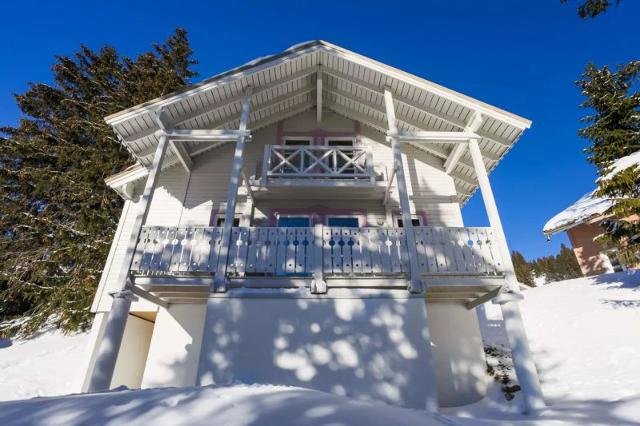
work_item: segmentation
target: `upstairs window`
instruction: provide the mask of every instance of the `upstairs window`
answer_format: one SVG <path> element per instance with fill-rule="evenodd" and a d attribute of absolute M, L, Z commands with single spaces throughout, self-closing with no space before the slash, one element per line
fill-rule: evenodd
<path fill-rule="evenodd" d="M 412 226 L 417 227 L 423 226 L 422 225 L 422 221 L 420 217 L 416 215 L 412 215 L 412 219 L 411 220 Z M 403 222 L 402 218 L 396 218 L 396 226 L 399 228 L 403 228 Z"/>
<path fill-rule="evenodd" d="M 278 227 L 310 227 L 310 218 L 306 216 L 279 216 L 277 223 Z"/>
<path fill-rule="evenodd" d="M 327 217 L 327 225 L 330 227 L 355 227 L 355 228 L 359 227 L 359 221 L 357 217 L 350 217 L 345 216 L 341 217 Z"/>
<path fill-rule="evenodd" d="M 217 227 L 223 227 L 225 222 L 225 218 L 224 216 L 220 216 L 216 218 L 215 225 Z M 240 218 L 237 217 L 233 219 L 233 227 L 238 227 L 240 224 Z"/>

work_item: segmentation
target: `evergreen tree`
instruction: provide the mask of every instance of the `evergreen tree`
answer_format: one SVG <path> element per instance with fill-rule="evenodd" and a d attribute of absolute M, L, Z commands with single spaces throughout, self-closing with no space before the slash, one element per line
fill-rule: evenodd
<path fill-rule="evenodd" d="M 573 251 L 563 244 L 561 244 L 561 248 L 559 254 L 555 256 L 547 256 L 539 258 L 532 262 L 532 268 L 535 276 L 544 276 L 547 282 L 552 282 L 559 281 L 581 277 L 582 273 Z"/>
<path fill-rule="evenodd" d="M 532 287 L 535 286 L 534 280 L 533 269 L 532 265 L 528 262 L 520 252 L 516 251 L 512 251 L 511 256 L 515 271 L 517 279 L 519 282 Z"/>
<path fill-rule="evenodd" d="M 606 66 L 599 68 L 592 64 L 588 64 L 582 78 L 577 83 L 586 99 L 580 106 L 589 109 L 594 113 L 581 120 L 589 125 L 579 131 L 579 135 L 590 141 L 591 146 L 586 149 L 589 161 L 595 164 L 601 177 L 598 183 L 597 196 L 612 199 L 615 204 L 605 213 L 610 216 L 602 222 L 604 231 L 597 241 L 613 244 L 620 247 L 619 258 L 626 263 L 636 264 L 640 256 L 640 222 L 628 219 L 640 213 L 640 168 L 632 167 L 606 179 L 601 178 L 609 174 L 612 163 L 616 160 L 640 150 L 640 92 L 637 87 L 640 82 L 640 61 L 634 60 L 613 70 Z M 614 3 L 609 0 L 586 0 L 578 9 L 579 16 L 583 18 L 593 18 L 608 9 Z M 617 5 L 622 0 L 616 0 Z"/>
<path fill-rule="evenodd" d="M 24 117 L 17 127 L 0 128 L 0 183 L 3 189 L 0 209 L 0 334 L 28 334 L 37 330 L 48 321 L 65 330 L 74 330 L 86 327 L 90 320 L 89 307 L 108 252 L 122 206 L 119 197 L 105 186 L 104 178 L 123 169 L 131 161 L 127 153 L 121 149 L 115 135 L 103 120 L 105 116 L 184 87 L 195 74 L 190 67 L 197 62 L 191 59 L 192 53 L 185 30 L 179 29 L 163 44 L 154 44 L 153 49 L 134 58 L 120 56 L 113 47 L 104 47 L 96 52 L 83 45 L 73 57 L 58 56 L 52 66 L 54 84 L 33 83 L 25 93 L 15 97 Z"/>
<path fill-rule="evenodd" d="M 613 4 L 613 0 L 584 0 L 584 2 L 578 7 L 577 11 L 579 16 L 584 19 L 589 18 L 594 18 L 600 14 L 604 12 Z M 615 5 L 619 4 L 622 0 L 615 0 Z M 561 0 L 561 3 L 565 3 L 569 2 L 569 0 Z"/>

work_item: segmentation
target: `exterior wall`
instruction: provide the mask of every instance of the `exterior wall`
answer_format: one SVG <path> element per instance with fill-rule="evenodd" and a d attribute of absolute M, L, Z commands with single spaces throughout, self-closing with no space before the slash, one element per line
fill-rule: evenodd
<path fill-rule="evenodd" d="M 327 297 L 292 298 L 272 297 L 233 297 L 233 290 L 228 297 L 209 298 L 206 316 L 212 321 L 205 326 L 202 353 L 199 368 L 199 384 L 224 384 L 240 381 L 244 383 L 267 383 L 306 387 L 360 399 L 379 400 L 396 405 L 424 410 L 428 384 L 427 380 L 429 335 L 424 299 L 408 297 L 407 291 L 395 291 L 390 297 L 371 293 L 366 298 L 355 292 L 331 290 Z M 436 366 L 445 368 L 453 374 L 464 371 L 463 363 L 468 362 L 475 366 L 484 363 L 481 344 L 479 353 L 476 349 L 477 322 L 454 307 L 456 313 L 449 315 L 436 308 L 435 321 L 440 321 L 437 351 L 441 360 Z M 478 399 L 484 385 L 474 386 L 475 377 L 467 379 L 458 379 L 450 386 L 444 385 L 441 403 L 447 406 Z M 465 338 L 472 337 L 472 342 L 452 341 L 447 334 L 459 333 Z M 461 348 L 467 350 L 460 356 L 449 352 Z M 455 318 L 455 329 L 445 323 Z M 447 356 L 456 361 L 450 363 L 443 361 Z M 474 326 L 476 330 L 457 329 Z M 445 373 L 442 380 L 450 379 Z"/>
<path fill-rule="evenodd" d="M 205 305 L 177 304 L 171 306 L 167 309 L 162 308 L 158 311 L 142 380 L 142 388 L 181 386 L 195 386 L 198 362 L 201 346 L 205 309 Z"/>
<path fill-rule="evenodd" d="M 119 350 L 110 388 L 114 388 L 124 385 L 131 389 L 140 388 L 152 334 L 154 327 L 154 323 L 130 314 L 127 319 L 126 325 L 121 346 Z"/>
<path fill-rule="evenodd" d="M 599 254 L 607 248 L 603 245 L 592 240 L 603 232 L 598 222 L 592 222 L 578 225 L 566 231 L 568 235 L 581 270 L 583 274 L 588 276 L 593 275 L 597 275 L 609 272 L 607 267 L 608 263 L 607 259 L 603 256 Z"/>
<path fill-rule="evenodd" d="M 480 400 L 486 393 L 488 382 L 483 344 L 476 311 L 467 309 L 460 303 L 428 303 L 429 325 L 433 347 L 434 367 L 436 375 L 438 392 L 442 406 L 456 406 L 469 404 Z"/>
<path fill-rule="evenodd" d="M 230 142 L 194 158 L 192 173 L 188 174 L 178 165 L 162 171 L 150 208 L 146 225 L 179 226 L 210 226 L 213 213 L 224 213 L 234 146 Z M 324 112 L 322 123 L 318 124 L 313 110 L 255 132 L 245 148 L 244 168 L 248 175 L 259 174 L 265 146 L 269 144 L 280 144 L 283 136 L 311 135 L 318 140 L 326 136 L 356 136 L 360 143 L 371 147 L 377 171 L 391 172 L 392 166 L 392 151 L 384 135 L 350 120 L 329 112 Z M 403 144 L 403 158 L 411 200 L 412 213 L 421 215 L 430 226 L 464 226 L 452 178 L 442 171 L 442 161 L 409 144 Z M 399 212 L 397 190 L 391 192 L 389 208 L 385 208 L 380 201 L 320 200 L 316 201 L 308 200 L 264 201 L 255 206 L 253 225 L 268 226 L 273 224 L 275 214 L 286 210 L 309 213 L 321 211 L 330 214 L 357 214 L 370 226 L 391 226 L 387 218 Z M 125 205 L 92 307 L 92 312 L 105 312 L 110 310 L 112 300 L 108 293 L 121 289 L 122 283 L 118 282 L 120 269 L 128 267 L 123 261 L 137 212 L 136 201 L 127 201 Z M 153 311 L 155 307 L 146 301 L 136 301 L 132 306 L 132 311 Z M 246 196 L 244 188 L 240 188 L 236 212 L 243 212 Z M 322 221 L 323 217 L 322 212 L 316 216 L 316 221 Z"/>

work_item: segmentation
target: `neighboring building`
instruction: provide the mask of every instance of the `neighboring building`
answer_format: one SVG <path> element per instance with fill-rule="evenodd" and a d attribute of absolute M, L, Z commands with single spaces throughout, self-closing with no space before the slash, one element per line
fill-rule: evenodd
<path fill-rule="evenodd" d="M 492 300 L 501 304 L 526 407 L 541 407 L 543 400 L 518 309 L 519 291 L 487 173 L 492 170 L 532 123 L 525 119 L 329 43 L 315 40 L 236 68 L 181 91 L 129 109 L 105 118 L 138 164 L 106 180 L 126 201 L 93 305 L 92 345 L 84 388 L 93 392 L 124 384 L 130 387 L 191 386 L 238 381 L 294 385 L 421 409 L 468 404 L 484 397 L 487 381 L 485 358 L 475 307 Z M 464 227 L 460 208 L 479 186 L 492 227 Z"/>
<path fill-rule="evenodd" d="M 601 224 L 608 216 L 607 211 L 614 205 L 611 200 L 595 196 L 595 190 L 584 195 L 575 203 L 553 217 L 544 225 L 543 232 L 547 239 L 559 232 L 566 231 L 583 274 L 588 276 L 621 271 L 627 266 L 637 268 L 638 264 L 624 265 L 616 258 L 617 249 L 614 245 L 600 243 L 594 240 L 605 232 Z M 640 150 L 627 156 L 622 157 L 611 164 L 607 174 L 599 178 L 597 182 L 613 178 L 616 174 L 631 167 L 640 166 Z M 640 220 L 636 215 L 624 219 L 628 221 L 636 221 Z"/>
<path fill-rule="evenodd" d="M 583 274 L 588 276 L 614 272 L 619 266 L 614 256 L 613 262 L 609 255 L 612 254 L 612 247 L 593 240 L 604 232 L 600 224 L 606 217 L 605 212 L 612 206 L 612 202 L 607 199 L 596 197 L 591 192 L 586 194 L 573 204 L 549 220 L 545 225 L 543 229 L 544 234 L 549 238 L 554 234 L 566 231 L 574 253 Z"/>

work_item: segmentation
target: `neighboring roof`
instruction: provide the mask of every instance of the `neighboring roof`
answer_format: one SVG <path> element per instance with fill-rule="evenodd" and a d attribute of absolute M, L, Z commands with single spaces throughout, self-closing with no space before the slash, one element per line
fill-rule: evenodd
<path fill-rule="evenodd" d="M 322 80 L 322 102 L 323 108 L 386 134 L 387 127 L 383 96 L 384 87 L 389 87 L 394 96 L 399 130 L 463 131 L 476 112 L 481 114 L 485 121 L 476 133 L 481 136 L 480 146 L 489 172 L 495 167 L 531 123 L 531 121 L 335 45 L 319 40 L 302 43 L 275 55 L 260 58 L 179 91 L 150 101 L 109 116 L 105 119 L 139 163 L 148 168 L 158 141 L 155 134 L 159 128 L 154 119 L 155 111 L 162 108 L 171 126 L 177 129 L 238 128 L 243 89 L 252 85 L 251 112 L 248 128 L 254 131 L 316 107 L 318 74 Z M 469 152 L 465 153 L 451 173 L 460 197 L 459 201 L 464 203 L 478 187 Z M 453 144 L 444 142 L 436 145 L 416 145 L 444 162 L 454 148 Z M 192 158 L 217 146 L 194 142 L 182 142 L 186 151 Z M 177 158 L 169 151 L 164 164 L 168 166 L 177 163 Z"/>
<path fill-rule="evenodd" d="M 606 180 L 610 179 L 622 171 L 633 166 L 640 166 L 640 150 L 627 156 L 619 158 L 618 160 L 614 161 L 610 167 L 610 171 L 604 176 L 598 179 L 598 181 L 602 180 Z"/>
<path fill-rule="evenodd" d="M 543 230 L 544 234 L 548 236 L 571 228 L 583 223 L 587 222 L 601 215 L 609 209 L 614 204 L 611 200 L 594 196 L 595 190 L 584 195 L 575 203 L 553 217 L 545 224 Z"/>

